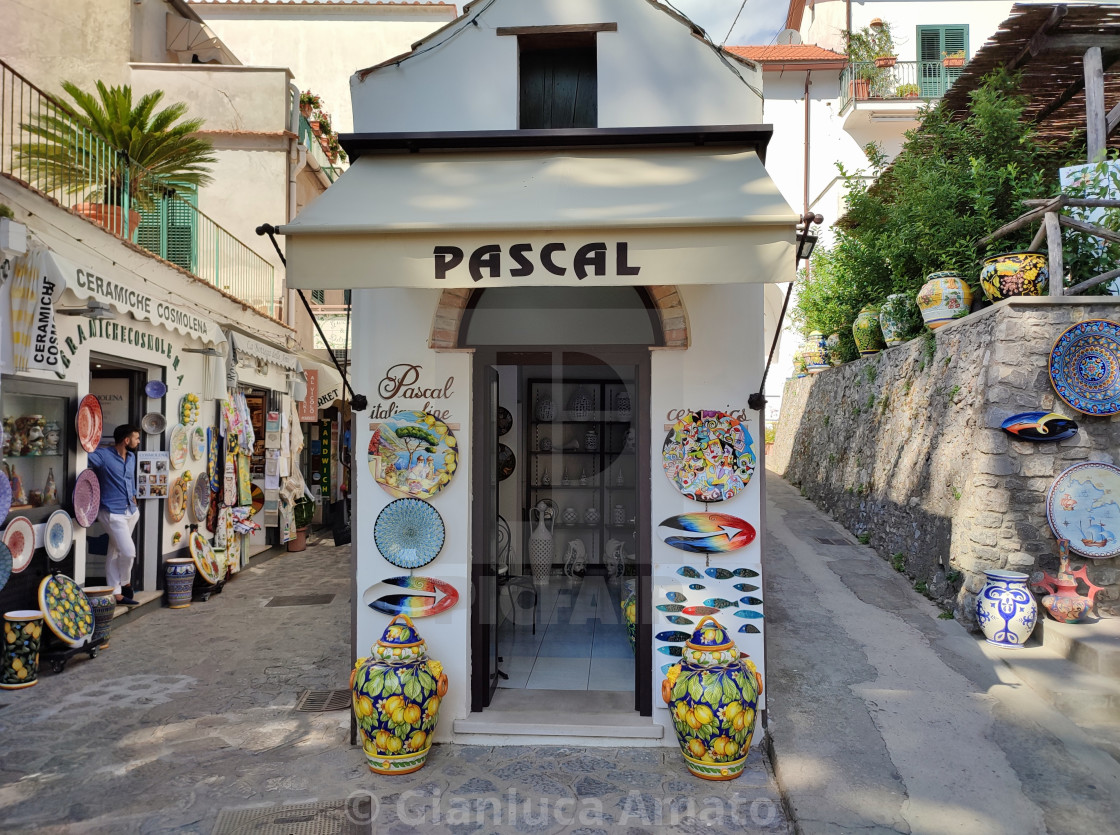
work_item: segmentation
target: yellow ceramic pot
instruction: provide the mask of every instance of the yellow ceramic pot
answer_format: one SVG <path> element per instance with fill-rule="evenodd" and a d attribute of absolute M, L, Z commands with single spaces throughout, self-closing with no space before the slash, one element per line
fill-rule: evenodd
<path fill-rule="evenodd" d="M 1046 253 L 1038 252 L 1010 252 L 991 256 L 983 260 L 980 276 L 981 287 L 989 300 L 995 302 L 1014 296 L 1037 296 L 1046 295 L 1048 288 L 1048 257 Z"/>

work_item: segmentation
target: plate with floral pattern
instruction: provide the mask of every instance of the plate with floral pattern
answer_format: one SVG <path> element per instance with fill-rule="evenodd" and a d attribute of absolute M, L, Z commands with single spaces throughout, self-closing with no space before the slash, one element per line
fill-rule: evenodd
<path fill-rule="evenodd" d="M 1120 324 L 1107 320 L 1095 319 L 1077 323 L 1064 331 L 1053 346 L 1049 361 L 1049 373 L 1054 388 L 1059 397 L 1071 407 L 1083 413 L 1102 416 L 1120 414 Z"/>
<path fill-rule="evenodd" d="M 220 567 L 215 553 L 209 541 L 198 531 L 193 531 L 190 536 L 190 552 L 200 576 L 209 584 L 216 585 L 221 579 Z"/>
<path fill-rule="evenodd" d="M 401 568 L 409 569 L 422 567 L 433 561 L 439 553 L 445 540 L 445 527 L 441 516 L 433 506 L 419 499 L 403 498 L 391 502 L 382 509 L 375 522 L 374 531 L 375 544 L 384 558 L 392 564 Z"/>
<path fill-rule="evenodd" d="M 68 513 L 60 508 L 51 514 L 46 523 L 44 530 L 44 545 L 49 559 L 56 562 L 64 559 L 69 554 L 73 539 L 73 521 Z"/>
<path fill-rule="evenodd" d="M 73 494 L 74 516 L 76 523 L 85 528 L 90 527 L 96 520 L 100 505 L 100 486 L 95 473 L 91 468 L 80 473 L 77 477 Z"/>
<path fill-rule="evenodd" d="M 187 503 L 187 495 L 184 480 L 181 476 L 173 482 L 169 491 L 167 503 L 167 510 L 169 521 L 175 523 L 181 522 L 185 514 Z"/>
<path fill-rule="evenodd" d="M 12 573 L 20 573 L 25 570 L 32 560 L 35 548 L 35 538 L 33 525 L 27 517 L 19 516 L 12 519 L 4 530 L 3 541 L 11 553 L 12 563 Z"/>
<path fill-rule="evenodd" d="M 62 574 L 55 574 L 43 579 L 39 587 L 39 604 L 46 624 L 57 637 L 71 646 L 80 646 L 88 642 L 93 635 L 94 621 L 92 609 L 86 595 L 74 580 Z"/>
<path fill-rule="evenodd" d="M 79 441 L 82 447 L 87 453 L 95 451 L 99 446 L 102 434 L 103 424 L 103 415 L 100 403 L 94 394 L 87 394 L 80 402 L 76 418 L 76 427 Z"/>
<path fill-rule="evenodd" d="M 663 445 L 663 466 L 667 476 L 682 494 L 697 501 L 712 502 L 729 499 L 743 491 L 753 475 L 756 460 L 753 449 L 753 440 L 745 423 L 727 413 L 706 410 L 688 412 L 674 424 Z"/>

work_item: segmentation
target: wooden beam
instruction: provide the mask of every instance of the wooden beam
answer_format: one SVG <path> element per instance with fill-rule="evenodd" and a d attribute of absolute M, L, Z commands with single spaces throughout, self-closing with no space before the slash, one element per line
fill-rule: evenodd
<path fill-rule="evenodd" d="M 1048 36 L 1045 49 L 1049 50 L 1062 49 L 1079 51 L 1094 48 L 1115 48 L 1116 43 L 1114 34 L 1083 32 L 1065 34 L 1065 33 Z"/>
<path fill-rule="evenodd" d="M 1104 283 L 1113 279 L 1120 278 L 1120 269 L 1116 269 L 1099 275 L 1078 284 L 1072 287 L 1067 291 L 1066 295 L 1075 295 L 1083 291 Z"/>
<path fill-rule="evenodd" d="M 1068 14 L 1068 8 L 1064 5 L 1056 5 L 1045 22 L 1043 22 L 1021 51 L 1009 65 L 1009 69 L 1013 71 L 1018 69 L 1045 49 L 1048 41 L 1047 34 Z"/>
<path fill-rule="evenodd" d="M 982 246 L 989 243 L 1023 227 L 1055 210 L 1061 206 L 1061 196 L 1051 200 L 1041 207 L 1032 210 L 1022 215 L 1018 218 L 1006 224 L 987 236 L 979 240 L 977 245 Z"/>
<path fill-rule="evenodd" d="M 617 31 L 617 23 L 601 23 L 597 24 L 545 25 L 537 26 L 507 27 L 498 27 L 495 31 L 498 36 L 545 35 L 583 33 L 612 32 Z"/>
<path fill-rule="evenodd" d="M 1059 221 L 1062 226 L 1120 244 L 1120 232 L 1115 231 L 1089 223 L 1064 216 L 1059 216 Z"/>
<path fill-rule="evenodd" d="M 1057 199 L 1061 206 L 1093 208 L 1120 208 L 1120 199 L 1088 198 L 1073 198 L 1062 195 L 1057 198 L 1037 199 L 1028 199 L 1021 201 L 1027 206 L 1051 206 Z"/>
<path fill-rule="evenodd" d="M 1064 278 L 1063 245 L 1060 223 L 1061 216 L 1056 212 L 1050 212 L 1045 215 L 1044 223 L 1047 233 L 1049 280 L 1049 296 L 1060 296 L 1064 294 Z"/>
<path fill-rule="evenodd" d="M 1106 117 L 1106 134 L 1111 135 L 1120 124 L 1120 103 L 1119 103 L 1110 110 Z"/>
<path fill-rule="evenodd" d="M 1083 76 L 1075 80 L 1054 100 L 1035 115 L 1033 120 L 1036 124 L 1044 122 L 1047 118 L 1066 104 L 1085 88 L 1085 80 Z"/>
<path fill-rule="evenodd" d="M 1095 162 L 1105 151 L 1107 135 L 1104 90 L 1104 78 L 1102 50 L 1098 45 L 1086 50 L 1083 61 L 1085 90 L 1087 137 L 1087 162 Z"/>
<path fill-rule="evenodd" d="M 1032 240 L 1028 248 L 1028 251 L 1037 251 L 1041 245 L 1043 241 L 1047 236 L 1047 229 L 1045 223 L 1042 223 Z"/>

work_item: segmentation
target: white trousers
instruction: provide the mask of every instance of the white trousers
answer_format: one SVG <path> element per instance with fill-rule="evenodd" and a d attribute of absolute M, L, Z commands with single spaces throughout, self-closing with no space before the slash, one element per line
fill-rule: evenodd
<path fill-rule="evenodd" d="M 139 512 L 137 508 L 128 514 L 118 514 L 109 512 L 106 508 L 101 508 L 97 516 L 109 537 L 105 568 L 107 585 L 112 586 L 115 594 L 121 594 L 121 586 L 129 584 L 132 568 L 136 555 L 136 550 L 132 535 L 139 518 Z"/>

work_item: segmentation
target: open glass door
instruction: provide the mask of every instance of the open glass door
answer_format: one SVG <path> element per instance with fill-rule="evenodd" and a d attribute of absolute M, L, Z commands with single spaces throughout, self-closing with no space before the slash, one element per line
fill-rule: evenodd
<path fill-rule="evenodd" d="M 472 586 L 475 603 L 472 609 L 472 649 L 471 710 L 477 712 L 489 706 L 497 686 L 500 673 L 498 666 L 498 610 L 497 606 L 498 554 L 497 498 L 498 492 L 497 453 L 498 373 L 492 365 L 485 365 L 477 377 L 476 402 L 481 408 L 474 410 L 473 447 L 476 454 L 475 465 L 482 468 L 481 479 L 475 483 L 485 485 L 474 498 L 473 509 L 474 528 L 472 570 Z"/>

